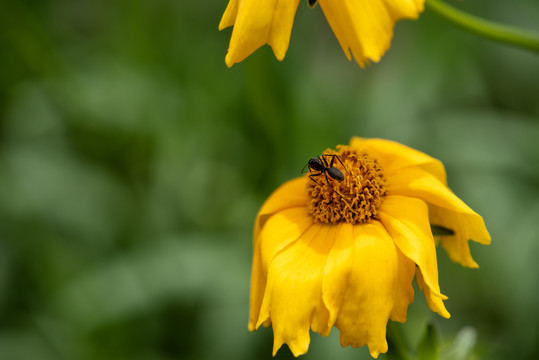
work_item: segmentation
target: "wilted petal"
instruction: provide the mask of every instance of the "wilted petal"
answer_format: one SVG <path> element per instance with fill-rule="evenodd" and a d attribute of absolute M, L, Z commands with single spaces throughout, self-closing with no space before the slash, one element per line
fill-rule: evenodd
<path fill-rule="evenodd" d="M 288 181 L 275 190 L 264 203 L 258 213 L 255 221 L 254 232 L 254 242 L 258 238 L 258 234 L 271 214 L 287 208 L 305 206 L 309 200 L 306 191 L 306 177 L 299 177 Z"/>
<path fill-rule="evenodd" d="M 397 257 L 397 273 L 396 282 L 394 286 L 394 293 L 393 297 L 394 305 L 390 317 L 391 320 L 400 322 L 402 323 L 406 321 L 408 305 L 413 301 L 414 295 L 414 291 L 411 284 L 414 277 L 416 268 L 415 263 L 404 255 L 398 247 L 396 247 Z"/>
<path fill-rule="evenodd" d="M 456 262 L 468 267 L 475 268 L 480 267 L 472 258 L 468 242 L 469 239 L 484 244 L 490 244 L 490 236 L 484 224 L 482 217 L 476 213 L 470 214 L 457 213 L 442 207 L 432 206 L 430 210 L 430 217 L 432 223 L 454 230 L 455 234 L 447 236 L 441 236 L 437 237 L 448 254 L 452 261 Z"/>
<path fill-rule="evenodd" d="M 415 19 L 423 9 L 423 1 L 411 0 L 392 1 L 388 0 L 365 0 L 361 1 L 351 0 L 319 0 L 320 5 L 343 50 L 349 59 L 353 56 L 360 66 L 364 66 L 365 62 L 371 61 L 378 62 L 390 45 L 394 26 L 396 21 L 403 18 Z"/>
<path fill-rule="evenodd" d="M 353 229 L 354 225 L 347 223 L 342 223 L 337 225 L 338 228 L 336 234 L 334 244 L 331 250 L 325 265 L 322 289 L 323 300 L 329 312 L 328 326 L 332 326 L 335 323 L 341 307 L 344 295 L 349 287 L 349 283 L 352 271 L 354 260 L 354 234 Z"/>
<path fill-rule="evenodd" d="M 424 280 L 430 291 L 424 293 L 429 297 L 429 301 L 436 306 L 432 310 L 447 318 L 450 316 L 445 307 L 442 301 L 448 297 L 441 294 L 438 282 L 438 271 L 437 267 L 435 246 L 429 223 L 427 204 L 422 200 L 400 196 L 387 196 L 384 200 L 379 216 L 381 221 L 403 254 L 411 260 L 415 262 L 419 268 Z"/>
<path fill-rule="evenodd" d="M 278 60 L 282 60 L 288 48 L 294 17 L 300 0 L 266 0 L 262 1 L 252 0 L 231 0 L 224 14 L 219 27 L 221 29 L 229 26 L 234 25 L 229 47 L 225 62 L 230 67 L 235 63 L 240 62 L 264 44 L 269 44 Z"/>
<path fill-rule="evenodd" d="M 426 284 L 421 270 L 417 267 L 416 274 L 416 282 L 420 290 L 424 292 L 425 298 L 428 306 L 431 310 L 435 312 L 440 312 L 436 310 L 443 306 L 442 298 L 433 293 L 430 287 Z M 449 313 L 447 313 L 447 316 L 441 315 L 449 319 Z"/>
<path fill-rule="evenodd" d="M 240 0 L 230 0 L 224 13 L 221 19 L 221 21 L 219 25 L 219 30 L 222 30 L 230 26 L 234 25 L 237 16 L 239 3 Z"/>
<path fill-rule="evenodd" d="M 444 166 L 440 161 L 417 150 L 393 141 L 389 140 L 372 138 L 368 139 L 357 137 L 353 137 L 350 142 L 350 146 L 359 151 L 365 150 L 369 151 L 372 155 L 378 159 L 383 167 L 388 179 L 390 179 L 394 174 L 398 174 L 401 170 L 412 166 L 421 168 L 433 175 L 440 181 L 445 184 L 446 182 L 446 174 Z"/>
<path fill-rule="evenodd" d="M 387 351 L 386 332 L 387 322 L 396 304 L 396 289 L 400 287 L 399 262 L 397 250 L 392 239 L 382 225 L 375 221 L 371 223 L 353 226 L 353 245 L 350 274 L 348 285 L 345 289 L 335 326 L 340 329 L 341 346 L 361 347 L 367 344 L 371 355 L 375 357 Z M 410 303 L 411 298 L 407 296 L 397 301 Z M 408 294 L 412 289 L 410 276 L 408 285 Z M 406 265 L 404 271 L 409 272 Z"/>
<path fill-rule="evenodd" d="M 455 235 L 440 237 L 441 242 L 453 261 L 457 262 L 469 267 L 474 267 L 478 266 L 471 257 L 468 240 L 472 240 L 484 244 L 490 244 L 490 236 L 485 226 L 483 219 L 469 207 L 436 178 L 429 173 L 419 168 L 410 167 L 399 171 L 389 176 L 387 181 L 389 190 L 392 194 L 419 198 L 429 203 L 430 217 L 430 223 L 445 227 L 454 231 Z"/>
<path fill-rule="evenodd" d="M 270 318 L 274 334 L 274 355 L 283 343 L 287 343 L 293 354 L 298 356 L 307 352 L 310 340 L 309 331 L 312 323 L 313 330 L 325 334 L 329 333 L 328 322 L 329 314 L 322 301 L 322 283 L 324 266 L 334 242 L 336 227 L 327 225 L 314 224 L 296 241 L 283 249 L 273 258 L 268 268 L 268 279 L 257 327 Z"/>
<path fill-rule="evenodd" d="M 255 239 L 251 278 L 250 299 L 250 307 L 249 328 L 252 332 L 256 329 L 263 297 L 265 291 L 267 274 L 267 267 L 276 254 L 290 244 L 300 238 L 303 234 L 313 223 L 312 218 L 305 207 L 295 207 L 282 210 L 271 216 L 260 233 L 259 239 Z"/>

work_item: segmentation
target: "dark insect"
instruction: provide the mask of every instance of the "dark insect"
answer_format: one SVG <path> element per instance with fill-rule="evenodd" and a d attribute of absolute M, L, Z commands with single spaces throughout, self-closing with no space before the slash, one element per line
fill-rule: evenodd
<path fill-rule="evenodd" d="M 317 2 L 317 0 L 307 0 L 308 4 L 308 5 L 310 8 L 314 8 Z"/>
<path fill-rule="evenodd" d="M 308 166 L 310 173 L 309 178 L 317 184 L 320 185 L 314 178 L 323 174 L 325 175 L 327 184 L 333 189 L 329 181 L 328 175 L 335 180 L 340 181 L 344 180 L 344 175 L 340 170 L 333 166 L 335 158 L 337 159 L 346 170 L 346 168 L 343 163 L 337 155 L 324 154 L 316 158 L 311 158 L 305 166 L 302 171 L 303 173 Z M 331 161 L 328 163 L 326 157 L 331 157 Z M 315 173 L 311 173 L 314 171 Z"/>

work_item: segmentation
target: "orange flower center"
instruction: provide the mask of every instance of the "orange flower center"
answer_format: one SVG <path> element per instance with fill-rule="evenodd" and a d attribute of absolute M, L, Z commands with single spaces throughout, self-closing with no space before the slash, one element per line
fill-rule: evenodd
<path fill-rule="evenodd" d="M 365 223 L 377 218 L 378 210 L 386 193 L 386 185 L 383 174 L 383 169 L 375 158 L 366 151 L 358 152 L 345 145 L 339 145 L 336 151 L 328 149 L 319 157 L 324 168 L 318 172 L 311 167 L 307 184 L 307 192 L 310 197 L 308 207 L 310 212 L 316 221 L 327 223 L 347 222 L 352 224 Z M 342 172 L 342 177 L 338 175 Z"/>

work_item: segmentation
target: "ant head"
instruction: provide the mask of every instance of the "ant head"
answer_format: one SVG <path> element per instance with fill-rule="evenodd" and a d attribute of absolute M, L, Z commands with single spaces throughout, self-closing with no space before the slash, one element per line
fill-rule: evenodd
<path fill-rule="evenodd" d="M 310 160 L 309 158 L 308 164 L 307 164 L 309 168 L 315 171 L 321 171 L 325 169 L 325 167 L 321 160 L 318 158 L 311 158 Z"/>

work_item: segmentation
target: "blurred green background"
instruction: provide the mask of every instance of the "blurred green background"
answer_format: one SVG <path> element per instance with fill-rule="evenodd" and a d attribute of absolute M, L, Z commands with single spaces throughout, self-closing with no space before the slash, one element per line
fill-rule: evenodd
<path fill-rule="evenodd" d="M 449 321 L 429 313 L 421 293 L 417 293 L 405 328 L 412 342 L 417 342 L 426 321 L 433 321 L 448 345 L 466 325 L 477 330 L 476 359 L 539 358 L 539 93 L 539 55 L 480 39 L 453 27 L 427 11 L 419 20 L 398 23 L 392 47 L 380 63 L 363 69 L 346 59 L 318 6 L 311 11 L 302 0 L 296 17 L 289 50 L 281 64 L 266 46 L 230 70 L 223 64 L 231 30 L 216 30 L 227 1 L 207 2 L 188 1 L 18 0 L 0 3 L 0 360 L 104 359 L 157 360 L 186 359 L 271 359 L 272 330 L 247 331 L 252 222 L 261 203 L 282 182 L 298 175 L 308 158 L 355 136 L 391 138 L 440 158 L 447 166 L 450 188 L 483 217 L 494 240 L 490 247 L 470 244 L 480 270 L 465 269 L 449 261 L 444 251 L 439 251 L 440 284 L 452 317 Z M 536 0 L 471 0 L 454 4 L 474 14 L 537 31 L 539 4 Z M 369 359 L 367 349 L 340 348 L 336 329 L 328 340 L 314 333 L 307 359 Z M 278 352 L 277 359 L 292 358 L 286 346 Z"/>

